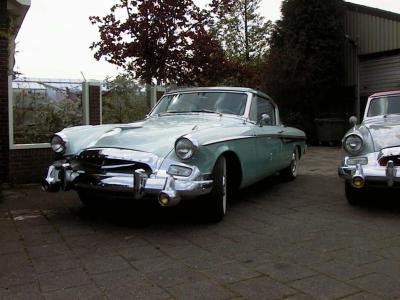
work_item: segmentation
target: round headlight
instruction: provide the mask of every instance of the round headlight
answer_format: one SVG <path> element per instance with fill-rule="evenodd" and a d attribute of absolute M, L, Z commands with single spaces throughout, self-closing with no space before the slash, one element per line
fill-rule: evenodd
<path fill-rule="evenodd" d="M 197 148 L 195 144 L 190 140 L 186 138 L 181 138 L 177 140 L 175 144 L 175 152 L 178 157 L 183 160 L 186 160 L 191 158 L 194 154 Z"/>
<path fill-rule="evenodd" d="M 51 147 L 54 152 L 58 154 L 61 154 L 65 152 L 66 148 L 66 139 L 63 139 L 62 137 L 58 135 L 54 135 L 51 140 Z"/>
<path fill-rule="evenodd" d="M 357 153 L 362 149 L 363 145 L 363 141 L 361 137 L 357 135 L 350 135 L 345 139 L 344 144 L 344 146 L 345 150 L 352 154 L 356 154 Z"/>

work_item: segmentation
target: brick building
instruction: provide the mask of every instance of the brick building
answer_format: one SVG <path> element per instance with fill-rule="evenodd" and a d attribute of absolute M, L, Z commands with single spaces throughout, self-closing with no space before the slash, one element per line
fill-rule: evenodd
<path fill-rule="evenodd" d="M 8 181 L 10 168 L 9 163 L 10 158 L 9 143 L 9 117 L 8 113 L 9 89 L 9 77 L 13 75 L 15 41 L 15 39 L 25 16 L 30 6 L 30 0 L 8 0 L 4 1 L 0 1 L 0 142 L 0 182 Z"/>

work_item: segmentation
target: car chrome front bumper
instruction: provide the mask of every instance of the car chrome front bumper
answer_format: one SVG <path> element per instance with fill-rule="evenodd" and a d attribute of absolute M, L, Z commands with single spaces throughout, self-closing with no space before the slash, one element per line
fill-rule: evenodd
<path fill-rule="evenodd" d="M 197 167 L 191 166 L 193 174 L 189 177 L 173 176 L 168 174 L 165 170 L 159 170 L 149 176 L 144 171 L 140 170 L 133 171 L 133 174 L 106 172 L 95 174 L 87 174 L 86 172 L 78 170 L 73 170 L 70 163 L 64 162 L 56 162 L 48 168 L 47 175 L 42 182 L 42 186 L 45 191 L 52 192 L 58 192 L 60 189 L 66 191 L 71 189 L 76 190 L 96 190 L 112 192 L 120 192 L 132 195 L 132 199 L 140 199 L 147 195 L 158 197 L 162 194 L 166 195 L 169 199 L 168 204 L 159 203 L 164 206 L 173 206 L 178 204 L 182 198 L 191 198 L 206 194 L 211 191 L 213 181 L 206 178 L 200 172 Z"/>
<path fill-rule="evenodd" d="M 392 187 L 396 183 L 400 183 L 400 168 L 394 165 L 393 161 L 389 161 L 386 166 L 381 166 L 375 162 L 377 161 L 373 159 L 374 165 L 370 162 L 367 164 L 347 165 L 347 156 L 338 169 L 338 175 L 342 178 L 352 183 L 354 179 L 359 179 L 365 183 L 370 185 L 386 183 L 387 186 Z M 359 187 L 360 188 L 364 186 L 364 184 Z"/>

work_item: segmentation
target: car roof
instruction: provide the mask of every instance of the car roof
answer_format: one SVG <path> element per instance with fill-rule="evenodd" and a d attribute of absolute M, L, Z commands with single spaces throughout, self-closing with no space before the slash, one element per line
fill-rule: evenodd
<path fill-rule="evenodd" d="M 369 98 L 378 97 L 385 96 L 396 95 L 400 95 L 400 90 L 394 90 L 396 91 L 392 91 L 382 92 L 376 93 L 370 96 Z"/>
<path fill-rule="evenodd" d="M 241 87 L 197 87 L 193 88 L 189 88 L 177 89 L 166 92 L 166 94 L 172 94 L 182 92 L 196 92 L 215 91 L 219 91 L 236 92 L 240 92 L 251 93 L 259 95 L 259 96 L 271 99 L 271 97 L 265 93 L 251 88 Z"/>

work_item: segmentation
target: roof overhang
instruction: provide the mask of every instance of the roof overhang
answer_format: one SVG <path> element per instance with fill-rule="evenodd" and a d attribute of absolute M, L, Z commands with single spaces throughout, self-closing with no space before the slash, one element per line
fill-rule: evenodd
<path fill-rule="evenodd" d="M 400 14 L 376 8 L 362 5 L 349 2 L 345 2 L 345 4 L 348 10 L 361 13 L 378 17 L 398 22 L 400 22 Z"/>
<path fill-rule="evenodd" d="M 9 15 L 11 18 L 12 26 L 11 30 L 13 35 L 15 36 L 19 33 L 18 32 L 29 9 L 31 4 L 31 0 L 7 0 L 7 11 Z"/>

